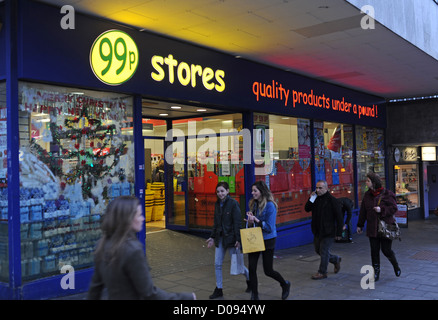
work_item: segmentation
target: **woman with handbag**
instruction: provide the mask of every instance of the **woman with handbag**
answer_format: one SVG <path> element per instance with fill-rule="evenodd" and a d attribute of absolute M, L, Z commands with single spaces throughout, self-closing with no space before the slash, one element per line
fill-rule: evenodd
<path fill-rule="evenodd" d="M 357 231 L 360 235 L 365 224 L 367 222 L 367 235 L 370 241 L 372 265 L 374 270 L 374 280 L 378 282 L 380 273 L 380 250 L 386 256 L 393 266 L 395 274 L 398 278 L 402 272 L 392 248 L 392 240 L 378 235 L 378 230 L 379 220 L 381 219 L 387 224 L 394 224 L 395 220 L 394 215 L 397 211 L 397 205 L 395 196 L 393 192 L 382 187 L 381 178 L 375 173 L 371 172 L 367 174 L 366 184 L 369 189 L 364 195 L 361 205 L 359 217 L 357 225 Z"/>
<path fill-rule="evenodd" d="M 206 240 L 208 249 L 214 245 L 215 245 L 215 267 L 216 287 L 212 295 L 208 296 L 211 300 L 223 296 L 223 288 L 222 265 L 226 251 L 229 250 L 230 256 L 235 253 L 240 247 L 240 231 L 242 223 L 241 211 L 238 202 L 229 196 L 229 185 L 225 182 L 219 182 L 216 187 L 216 192 L 218 200 L 215 204 L 214 223 L 210 237 Z M 244 272 L 247 282 L 247 287 L 246 292 L 249 292 L 249 274 L 248 269 L 244 267 Z"/>
<path fill-rule="evenodd" d="M 281 297 L 284 301 L 289 295 L 291 283 L 285 280 L 279 273 L 273 269 L 273 261 L 276 238 L 277 237 L 276 224 L 277 205 L 273 198 L 272 194 L 264 181 L 257 181 L 252 186 L 252 194 L 253 198 L 249 202 L 249 207 L 252 211 L 247 212 L 247 217 L 248 227 L 257 226 L 261 227 L 265 246 L 265 251 L 261 251 L 249 253 L 249 274 L 252 294 L 251 295 L 251 300 L 259 300 L 258 292 L 257 266 L 260 253 L 262 254 L 263 266 L 265 275 L 270 277 L 279 282 L 282 289 L 282 293 Z"/>

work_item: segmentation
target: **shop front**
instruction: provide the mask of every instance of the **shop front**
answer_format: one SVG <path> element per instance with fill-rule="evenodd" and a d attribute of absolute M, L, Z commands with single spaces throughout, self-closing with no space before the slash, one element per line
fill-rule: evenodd
<path fill-rule="evenodd" d="M 353 225 L 357 219 L 357 210 L 365 190 L 365 173 L 371 169 L 386 179 L 385 139 L 386 107 L 383 99 L 161 36 L 80 14 L 75 14 L 75 29 L 64 30 L 60 25 L 62 15 L 59 8 L 28 0 L 4 1 L 0 9 L 3 26 L 0 43 L 7 60 L 0 63 L 1 90 L 0 111 L 3 164 L 0 171 L 1 208 L 0 293 L 2 298 L 21 299 L 44 298 L 70 294 L 86 290 L 92 273 L 94 247 L 101 234 L 99 226 L 107 204 L 118 195 L 134 195 L 144 203 L 145 229 L 137 235 L 145 243 L 148 229 L 163 228 L 207 233 L 212 226 L 216 183 L 223 180 L 229 184 L 231 196 L 240 203 L 243 218 L 250 196 L 250 186 L 254 181 L 264 180 L 269 186 L 279 207 L 277 217 L 279 250 L 311 242 L 310 215 L 304 211 L 304 205 L 318 180 L 326 180 L 333 196 L 352 198 L 356 208 Z M 73 282 L 65 281 L 70 272 L 74 272 Z"/>

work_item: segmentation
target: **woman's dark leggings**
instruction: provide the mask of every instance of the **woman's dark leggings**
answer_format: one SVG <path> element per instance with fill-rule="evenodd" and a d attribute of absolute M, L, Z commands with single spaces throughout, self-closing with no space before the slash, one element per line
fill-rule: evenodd
<path fill-rule="evenodd" d="M 369 237 L 370 244 L 371 250 L 371 256 L 372 264 L 375 265 L 380 265 L 380 248 L 382 252 L 385 256 L 386 256 L 393 266 L 398 266 L 398 263 L 395 254 L 392 250 L 392 240 L 387 239 L 385 238 L 373 237 Z"/>
<path fill-rule="evenodd" d="M 248 254 L 249 268 L 249 276 L 251 285 L 251 289 L 254 294 L 258 293 L 257 265 L 260 254 L 262 254 L 263 268 L 265 275 L 270 277 L 274 279 L 279 282 L 281 286 L 285 286 L 286 284 L 285 280 L 278 272 L 273 269 L 273 262 L 275 242 L 275 238 L 273 239 L 265 240 L 265 244 L 266 250 L 262 252 L 256 252 Z"/>

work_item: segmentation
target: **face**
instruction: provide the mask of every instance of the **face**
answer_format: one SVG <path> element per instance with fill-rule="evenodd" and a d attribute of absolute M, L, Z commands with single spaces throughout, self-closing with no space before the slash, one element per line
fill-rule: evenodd
<path fill-rule="evenodd" d="M 218 197 L 221 201 L 225 199 L 229 192 L 230 191 L 226 189 L 222 186 L 220 186 L 216 189 L 216 193 Z"/>
<path fill-rule="evenodd" d="M 373 189 L 373 185 L 371 180 L 369 179 L 371 178 L 367 178 L 366 181 L 366 185 L 369 189 Z"/>
<path fill-rule="evenodd" d="M 316 192 L 318 196 L 321 196 L 325 194 L 328 190 L 324 183 L 322 182 L 318 182 L 316 186 Z"/>
<path fill-rule="evenodd" d="M 252 195 L 255 200 L 259 200 L 260 196 L 261 198 L 261 193 L 259 189 L 255 186 L 252 186 Z"/>
<path fill-rule="evenodd" d="M 139 232 L 141 231 L 143 227 L 143 223 L 145 219 L 143 215 L 142 214 L 142 209 L 140 205 L 138 205 L 136 213 L 132 223 L 132 228 L 135 232 Z"/>

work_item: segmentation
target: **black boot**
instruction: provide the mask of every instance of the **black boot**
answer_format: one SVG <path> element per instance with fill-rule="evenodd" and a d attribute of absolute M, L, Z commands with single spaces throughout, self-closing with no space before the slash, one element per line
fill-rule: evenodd
<path fill-rule="evenodd" d="M 399 263 L 395 263 L 394 265 L 393 263 L 394 272 L 397 277 L 399 277 L 401 274 L 401 270 L 398 264 Z"/>
<path fill-rule="evenodd" d="M 286 300 L 289 295 L 290 291 L 291 283 L 289 281 L 285 281 L 285 285 L 282 285 L 282 297 L 281 295 L 282 300 Z"/>
<path fill-rule="evenodd" d="M 374 274 L 374 282 L 377 282 L 379 280 L 380 272 L 380 264 L 373 264 Z"/>
<path fill-rule="evenodd" d="M 246 293 L 250 293 L 252 291 L 251 288 L 251 284 L 249 280 L 246 280 L 247 286 L 246 290 L 245 291 Z"/>
<path fill-rule="evenodd" d="M 394 272 L 397 277 L 399 277 L 401 274 L 401 270 L 398 264 L 398 262 L 395 257 L 396 256 L 392 256 L 389 260 L 391 263 L 394 269 Z"/>
<path fill-rule="evenodd" d="M 222 289 L 220 289 L 216 287 L 212 295 L 209 296 L 210 299 L 214 299 L 220 297 L 224 296 L 223 295 Z"/>

